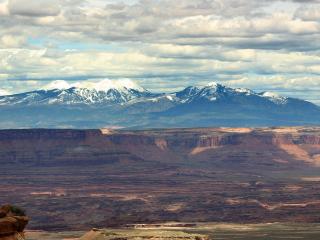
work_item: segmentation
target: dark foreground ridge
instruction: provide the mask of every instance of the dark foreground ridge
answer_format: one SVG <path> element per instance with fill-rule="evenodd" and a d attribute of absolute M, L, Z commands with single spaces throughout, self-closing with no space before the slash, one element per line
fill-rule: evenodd
<path fill-rule="evenodd" d="M 237 222 L 241 223 L 274 222 L 319 222 L 320 198 L 319 174 L 320 158 L 320 128 L 304 127 L 290 128 L 236 128 L 175 129 L 165 130 L 133 131 L 93 130 L 48 130 L 44 129 L 22 130 L 0 130 L 0 202 L 12 202 L 28 210 L 28 214 L 33 217 L 29 228 L 39 230 L 85 230 L 95 227 L 101 228 L 140 223 L 155 223 L 172 221 L 189 222 Z"/>

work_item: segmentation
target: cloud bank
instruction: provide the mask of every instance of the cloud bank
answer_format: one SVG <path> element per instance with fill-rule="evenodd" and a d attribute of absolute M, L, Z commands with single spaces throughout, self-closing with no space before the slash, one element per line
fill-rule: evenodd
<path fill-rule="evenodd" d="M 89 1 L 81 0 L 0 0 L 0 78 L 1 88 L 7 92 L 24 91 L 48 85 L 50 81 L 63 80 L 72 84 L 73 82 L 106 78 L 114 79 L 125 78 L 133 79 L 149 89 L 171 91 L 186 85 L 199 84 L 212 80 L 237 87 L 249 87 L 259 90 L 274 90 L 288 95 L 306 98 L 315 102 L 319 101 L 314 90 L 320 90 L 320 1 L 316 0 L 301 1 L 297 0 L 196 0 L 192 1 L 186 0 L 175 1 L 163 0 L 110 1 L 94 0 Z M 309 94 L 302 94 L 307 90 Z"/>

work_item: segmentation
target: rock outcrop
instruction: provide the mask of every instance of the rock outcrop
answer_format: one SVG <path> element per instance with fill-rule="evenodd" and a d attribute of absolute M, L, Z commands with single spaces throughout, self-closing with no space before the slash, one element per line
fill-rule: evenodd
<path fill-rule="evenodd" d="M 10 205 L 5 205 L 0 208 L 0 240 L 23 240 L 24 238 L 24 230 L 29 220 L 27 216 L 26 217 L 24 211 L 17 207 Z"/>

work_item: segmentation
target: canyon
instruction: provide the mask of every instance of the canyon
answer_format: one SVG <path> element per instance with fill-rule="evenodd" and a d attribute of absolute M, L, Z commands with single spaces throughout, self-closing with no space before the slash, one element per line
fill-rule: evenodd
<path fill-rule="evenodd" d="M 34 129 L 0 130 L 0 202 L 18 205 L 27 210 L 27 214 L 31 217 L 29 229 L 54 231 L 61 230 L 85 231 L 91 228 L 119 227 L 131 224 L 155 223 L 171 221 L 182 222 L 221 222 L 244 223 L 288 222 L 320 222 L 320 196 L 320 127 L 279 127 L 277 128 L 209 128 L 130 130 L 98 129 L 85 130 L 57 129 Z"/>

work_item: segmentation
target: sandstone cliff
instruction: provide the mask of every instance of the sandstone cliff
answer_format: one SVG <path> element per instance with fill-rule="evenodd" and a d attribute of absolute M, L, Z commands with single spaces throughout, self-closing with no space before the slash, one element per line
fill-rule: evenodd
<path fill-rule="evenodd" d="M 89 227 L 119 226 L 129 223 L 155 223 L 169 221 L 183 221 L 187 222 L 202 221 L 227 222 L 288 221 L 319 222 L 320 196 L 319 174 L 320 158 L 320 128 L 312 127 L 300 128 L 240 128 L 168 129 L 137 131 L 119 131 L 107 129 L 97 130 L 55 130 L 45 129 L 23 130 L 0 130 L 0 202 L 9 202 L 14 198 L 16 204 L 27 207 L 33 218 L 30 228 L 51 230 L 62 229 L 85 230 Z M 90 213 L 86 219 L 78 218 L 84 213 Z"/>
<path fill-rule="evenodd" d="M 9 205 L 5 205 L 0 208 L 0 240 L 23 240 L 24 238 L 24 230 L 29 221 L 28 217 L 26 217 L 23 211 L 18 208 L 14 206 Z"/>

